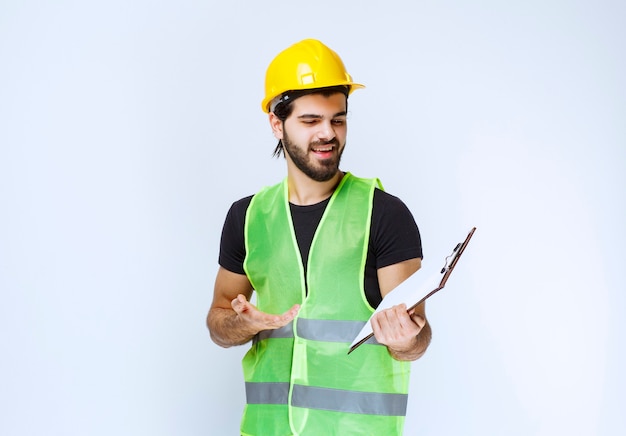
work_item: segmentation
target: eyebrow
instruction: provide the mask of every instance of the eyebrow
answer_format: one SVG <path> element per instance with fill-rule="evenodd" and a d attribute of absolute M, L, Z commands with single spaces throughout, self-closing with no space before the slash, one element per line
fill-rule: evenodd
<path fill-rule="evenodd" d="M 299 119 L 320 119 L 325 118 L 321 115 L 311 114 L 304 114 L 297 117 Z M 331 118 L 335 118 L 345 116 L 347 115 L 347 111 L 342 111 L 333 115 Z"/>

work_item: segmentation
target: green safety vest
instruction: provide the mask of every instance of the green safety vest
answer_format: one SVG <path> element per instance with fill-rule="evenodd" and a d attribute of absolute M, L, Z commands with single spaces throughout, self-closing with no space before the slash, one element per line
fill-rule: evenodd
<path fill-rule="evenodd" d="M 410 363 L 394 360 L 385 347 L 372 340 L 348 355 L 349 345 L 375 310 L 367 302 L 364 290 L 364 273 L 368 247 L 374 188 L 381 185 L 377 179 L 361 179 L 346 173 L 330 200 L 311 243 L 306 278 L 293 228 L 289 206 L 286 180 L 255 195 L 248 208 L 245 223 L 246 258 L 243 267 L 257 295 L 257 307 L 264 312 L 281 314 L 297 303 L 301 308 L 295 320 L 281 329 L 262 331 L 254 338 L 252 346 L 243 359 L 247 401 L 241 425 L 242 435 L 282 436 L 287 435 L 401 435 L 407 406 Z"/>

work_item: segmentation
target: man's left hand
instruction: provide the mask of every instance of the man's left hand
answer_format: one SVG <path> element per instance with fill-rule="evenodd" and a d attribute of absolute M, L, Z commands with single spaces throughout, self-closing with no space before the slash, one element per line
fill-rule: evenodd
<path fill-rule="evenodd" d="M 427 321 L 422 316 L 415 314 L 414 309 L 407 313 L 407 308 L 405 304 L 400 304 L 379 312 L 372 318 L 371 323 L 376 340 L 380 343 L 395 351 L 400 352 L 410 351 L 418 345 L 417 336 L 425 325 Z"/>

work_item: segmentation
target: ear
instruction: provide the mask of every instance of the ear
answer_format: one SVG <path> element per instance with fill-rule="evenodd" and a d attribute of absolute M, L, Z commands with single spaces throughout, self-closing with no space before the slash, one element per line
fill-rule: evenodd
<path fill-rule="evenodd" d="M 269 112 L 269 122 L 272 129 L 274 135 L 276 139 L 281 140 L 283 139 L 283 123 L 273 112 Z"/>

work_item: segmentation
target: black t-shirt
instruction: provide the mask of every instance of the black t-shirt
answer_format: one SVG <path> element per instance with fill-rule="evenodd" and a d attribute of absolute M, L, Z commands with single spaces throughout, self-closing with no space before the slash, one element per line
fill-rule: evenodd
<path fill-rule="evenodd" d="M 365 270 L 364 287 L 367 299 L 372 307 L 377 307 L 382 299 L 377 278 L 377 269 L 410 259 L 423 257 L 419 231 L 412 214 L 400 199 L 377 188 L 374 193 L 370 236 Z M 219 265 L 234 273 L 245 274 L 243 266 L 245 255 L 244 228 L 245 214 L 253 196 L 248 196 L 234 203 L 228 212 L 222 232 L 219 257 Z M 306 206 L 290 205 L 294 229 L 305 268 L 307 263 L 310 246 L 318 224 L 330 199 L 315 204 Z"/>

